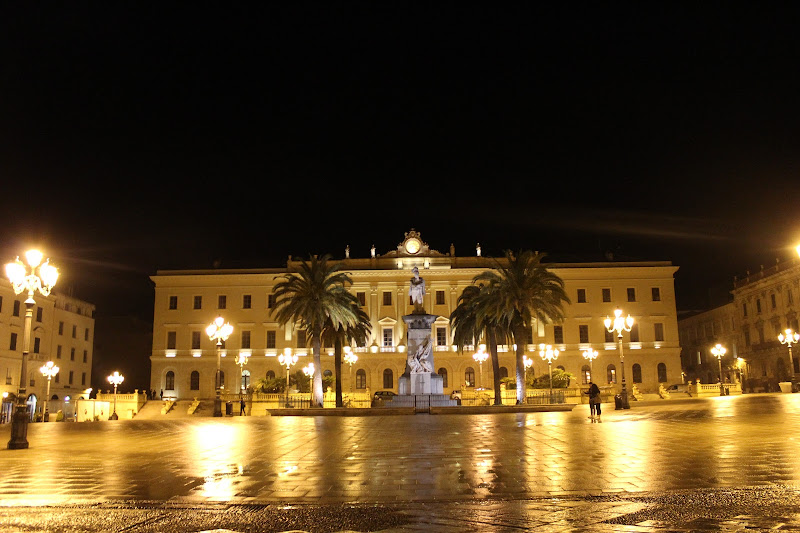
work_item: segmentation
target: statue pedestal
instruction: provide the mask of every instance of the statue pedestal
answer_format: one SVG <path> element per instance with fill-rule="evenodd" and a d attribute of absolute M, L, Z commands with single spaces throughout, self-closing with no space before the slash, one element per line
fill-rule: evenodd
<path fill-rule="evenodd" d="M 431 338 L 431 326 L 438 317 L 424 312 L 411 313 L 402 317 L 408 328 L 408 359 L 412 358 L 426 343 L 430 344 L 426 360 L 431 370 L 419 370 L 413 371 L 408 361 L 403 375 L 398 378 L 398 391 L 400 395 L 443 394 L 443 380 L 435 371 Z"/>

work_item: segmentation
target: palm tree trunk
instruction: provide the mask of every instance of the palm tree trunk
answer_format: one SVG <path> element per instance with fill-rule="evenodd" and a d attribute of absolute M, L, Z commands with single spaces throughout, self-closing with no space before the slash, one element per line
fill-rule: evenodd
<path fill-rule="evenodd" d="M 517 403 L 521 404 L 525 402 L 526 392 L 525 371 L 523 358 L 524 354 L 526 337 L 526 329 L 521 325 L 514 327 L 513 333 L 516 345 L 517 346 L 515 356 L 516 367 Z"/>
<path fill-rule="evenodd" d="M 314 407 L 322 407 L 324 398 L 322 383 L 321 356 L 321 332 L 316 330 L 313 334 L 312 341 L 314 365 L 315 365 L 314 370 L 312 396 L 312 403 Z"/>
<path fill-rule="evenodd" d="M 342 364 L 342 341 L 338 338 L 334 344 L 334 354 L 335 376 L 335 389 L 336 407 L 343 407 L 342 390 L 341 368 Z"/>
<path fill-rule="evenodd" d="M 499 358 L 497 344 L 496 333 L 495 328 L 491 327 L 486 329 L 487 340 L 489 347 L 492 361 L 494 396 L 494 405 L 502 405 L 502 395 L 500 387 L 500 381 Z"/>

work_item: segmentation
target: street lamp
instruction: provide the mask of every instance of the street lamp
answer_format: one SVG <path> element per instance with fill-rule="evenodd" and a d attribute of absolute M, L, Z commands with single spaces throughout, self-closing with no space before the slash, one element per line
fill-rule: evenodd
<path fill-rule="evenodd" d="M 49 413 L 48 412 L 48 407 L 50 396 L 50 388 L 51 378 L 58 374 L 59 370 L 59 367 L 54 365 L 53 361 L 49 361 L 39 369 L 43 376 L 47 378 L 47 385 L 44 405 L 43 422 L 48 422 Z"/>
<path fill-rule="evenodd" d="M 310 379 L 313 379 L 314 372 L 315 370 L 315 366 L 313 362 L 310 362 L 309 364 L 304 367 L 303 367 L 302 371 L 304 375 Z"/>
<path fill-rule="evenodd" d="M 58 278 L 58 270 L 49 263 L 49 259 L 42 263 L 43 253 L 37 250 L 30 250 L 25 253 L 27 266 L 17 257 L 15 261 L 5 264 L 6 274 L 11 282 L 15 295 L 27 290 L 27 297 L 25 301 L 26 310 L 24 322 L 23 347 L 20 372 L 20 379 L 15 411 L 12 417 L 11 438 L 8 444 L 8 449 L 28 449 L 27 433 L 28 417 L 26 401 L 27 359 L 29 353 L 33 308 L 36 302 L 33 297 L 37 290 L 45 297 L 49 295 Z"/>
<path fill-rule="evenodd" d="M 280 364 L 286 367 L 286 398 L 285 407 L 290 407 L 289 402 L 289 379 L 290 381 L 289 371 L 292 366 L 297 363 L 298 359 L 298 354 L 292 354 L 292 349 L 288 347 L 284 349 L 284 353 L 279 355 L 278 359 Z"/>
<path fill-rule="evenodd" d="M 622 339 L 622 331 L 630 332 L 634 323 L 634 319 L 629 315 L 623 319 L 621 309 L 614 309 L 615 319 L 608 317 L 604 321 L 605 329 L 610 333 L 617 332 L 621 369 L 621 409 L 630 409 L 628 399 L 624 367 L 624 359 Z"/>
<path fill-rule="evenodd" d="M 109 420 L 117 420 L 118 418 L 116 411 L 117 387 L 124 381 L 124 377 L 117 371 L 113 371 L 115 372 L 107 378 L 110 384 L 114 385 L 114 393 L 113 414 L 109 418 Z"/>
<path fill-rule="evenodd" d="M 243 373 L 243 366 L 247 364 L 248 360 L 248 356 L 243 353 L 240 353 L 235 360 L 235 363 L 240 366 L 240 400 L 242 396 L 245 388 L 244 384 Z"/>
<path fill-rule="evenodd" d="M 349 378 L 351 393 L 353 392 L 352 367 L 353 364 L 357 362 L 358 357 L 352 350 L 351 346 L 345 346 L 344 349 L 345 353 L 343 357 L 344 362 L 349 365 Z"/>
<path fill-rule="evenodd" d="M 213 417 L 222 417 L 221 402 L 221 350 L 223 342 L 233 333 L 233 327 L 228 323 L 226 323 L 222 317 L 218 316 L 213 323 L 206 328 L 206 333 L 212 342 L 216 341 L 217 365 L 215 384 L 215 397 Z"/>
<path fill-rule="evenodd" d="M 790 366 L 790 372 L 792 377 L 791 381 L 794 382 L 795 381 L 794 376 L 795 376 L 793 360 L 792 349 L 792 345 L 798 343 L 800 340 L 800 334 L 792 331 L 792 329 L 785 329 L 785 336 L 783 333 L 779 334 L 778 338 L 781 343 L 788 346 Z"/>
<path fill-rule="evenodd" d="M 548 362 L 549 373 L 550 399 L 550 403 L 553 403 L 552 376 L 552 361 L 557 359 L 559 354 L 559 350 L 553 348 L 549 345 L 540 345 L 540 357 Z"/>
<path fill-rule="evenodd" d="M 479 373 L 480 381 L 479 385 L 483 386 L 482 369 L 482 364 L 488 359 L 488 355 L 485 351 L 485 345 L 480 343 L 478 351 L 473 355 L 473 359 L 479 364 Z"/>
<path fill-rule="evenodd" d="M 523 364 L 524 380 L 527 385 L 527 371 L 533 364 L 533 360 L 527 357 L 527 355 L 523 355 Z"/>
<path fill-rule="evenodd" d="M 582 354 L 585 359 L 589 360 L 590 364 L 590 379 L 593 383 L 593 361 L 598 357 L 599 353 L 595 350 L 590 348 L 582 352 Z"/>
<path fill-rule="evenodd" d="M 719 366 L 719 378 L 720 392 L 720 396 L 724 396 L 724 387 L 722 373 L 721 359 L 727 351 L 721 344 L 717 343 L 710 351 L 718 360 Z"/>

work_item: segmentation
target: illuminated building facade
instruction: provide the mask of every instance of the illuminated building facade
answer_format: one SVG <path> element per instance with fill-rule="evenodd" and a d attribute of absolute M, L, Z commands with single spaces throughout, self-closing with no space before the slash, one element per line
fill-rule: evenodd
<path fill-rule="evenodd" d="M 49 296 L 35 295 L 36 305 L 33 310 L 30 352 L 28 357 L 26 390 L 31 411 L 41 410 L 40 402 L 46 393 L 47 379 L 38 370 L 47 362 L 52 360 L 59 369 L 59 373 L 51 379 L 49 412 L 56 413 L 60 408 L 67 414 L 70 405 L 65 405 L 65 397 L 76 398 L 91 386 L 91 376 L 95 328 L 95 305 L 54 291 Z M 0 284 L 0 374 L 0 391 L 3 395 L 3 420 L 7 420 L 11 410 L 10 398 L 18 394 L 21 362 L 22 357 L 26 294 L 16 295 L 8 281 L 4 280 Z"/>
<path fill-rule="evenodd" d="M 288 347 L 301 358 L 292 372 L 303 368 L 313 358 L 303 333 L 290 325 L 283 327 L 274 320 L 272 289 L 285 272 L 295 270 L 301 261 L 289 258 L 286 268 L 191 270 L 161 270 L 151 277 L 155 287 L 151 388 L 175 399 L 213 398 L 216 367 L 216 347 L 205 334 L 205 328 L 219 315 L 235 327 L 222 349 L 225 391 L 238 392 L 242 383 L 235 357 L 241 354 L 247 355 L 245 386 L 261 378 L 286 375 L 277 358 Z M 562 351 L 555 365 L 573 374 L 580 385 L 589 379 L 589 363 L 581 354 L 590 347 L 600 352 L 593 363 L 594 379 L 602 385 L 619 385 L 622 378 L 617 339 L 607 332 L 602 321 L 618 307 L 635 318 L 634 331 L 624 334 L 625 374 L 628 385 L 636 384 L 642 392 L 656 392 L 660 383 L 679 383 L 681 373 L 674 285 L 675 266 L 668 262 L 601 262 L 593 263 L 547 263 L 547 267 L 564 280 L 571 303 L 565 307 L 566 317 L 560 324 L 534 324 L 526 354 L 535 361 L 530 373 L 547 373 L 547 365 L 538 355 L 540 343 L 552 345 Z M 343 365 L 343 390 L 396 390 L 406 364 L 406 331 L 402 316 L 414 311 L 408 292 L 412 268 L 416 266 L 426 283 L 424 310 L 439 317 L 431 326 L 435 369 L 443 378 L 445 394 L 464 387 L 492 386 L 491 361 L 480 366 L 473 359 L 474 347 L 466 347 L 461 354 L 453 344 L 449 318 L 462 292 L 477 274 L 495 268 L 495 260 L 481 256 L 479 246 L 471 256 L 457 256 L 452 244 L 448 254 L 431 249 L 413 229 L 393 250 L 379 255 L 373 248 L 363 257 L 351 257 L 349 247 L 339 261 L 354 281 L 350 289 L 372 321 L 372 335 L 367 345 L 353 347 L 359 358 L 351 369 Z M 500 346 L 500 377 L 515 377 L 513 346 Z M 323 373 L 334 372 L 332 349 L 323 349 Z"/>
<path fill-rule="evenodd" d="M 710 350 L 718 343 L 728 350 L 722 359 L 724 380 L 731 383 L 741 378 L 741 373 L 747 371 L 737 365 L 737 359 L 740 355 L 740 330 L 737 325 L 736 308 L 732 302 L 706 311 L 693 313 L 679 319 L 678 323 L 680 344 L 682 348 L 681 358 L 686 380 L 704 383 L 718 383 L 719 362 Z"/>

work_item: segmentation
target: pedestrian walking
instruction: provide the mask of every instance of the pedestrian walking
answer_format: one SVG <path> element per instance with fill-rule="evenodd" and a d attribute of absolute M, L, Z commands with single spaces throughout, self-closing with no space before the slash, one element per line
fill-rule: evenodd
<path fill-rule="evenodd" d="M 246 415 L 245 408 L 246 404 L 244 399 L 242 397 L 240 400 L 240 416 L 244 416 Z"/>
<path fill-rule="evenodd" d="M 163 400 L 163 389 L 161 389 L 160 392 L 160 399 Z"/>

